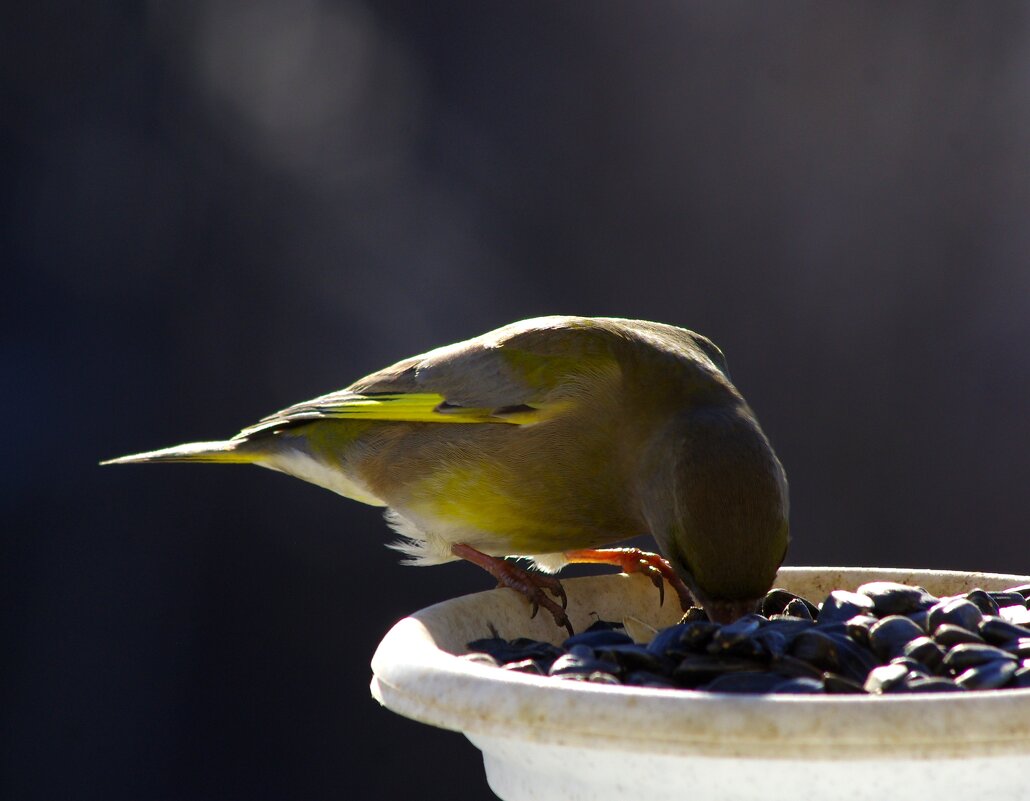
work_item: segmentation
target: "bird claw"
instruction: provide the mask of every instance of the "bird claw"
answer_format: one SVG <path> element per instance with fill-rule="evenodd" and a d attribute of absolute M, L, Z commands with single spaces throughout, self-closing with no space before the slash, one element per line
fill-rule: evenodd
<path fill-rule="evenodd" d="M 619 565 L 623 567 L 625 573 L 629 574 L 634 572 L 642 574 L 647 577 L 658 590 L 659 594 L 659 605 L 663 607 L 665 598 L 665 582 L 661 571 L 658 569 L 645 558 L 640 558 L 633 564 Z"/>
<path fill-rule="evenodd" d="M 480 566 L 489 572 L 498 580 L 498 586 L 511 589 L 526 597 L 531 606 L 531 619 L 536 617 L 541 606 L 552 615 L 556 624 L 565 627 L 571 637 L 575 633 L 565 611 L 568 602 L 567 595 L 560 581 L 555 577 L 537 572 L 529 571 L 502 558 L 486 555 L 466 545 L 452 545 L 452 551 L 458 556 Z M 561 606 L 546 595 L 545 590 L 561 601 Z"/>
<path fill-rule="evenodd" d="M 571 637 L 574 633 L 573 629 L 564 610 L 567 608 L 567 595 L 559 580 L 553 577 L 523 570 L 513 565 L 508 566 L 523 574 L 524 582 L 502 583 L 526 596 L 531 604 L 531 619 L 535 618 L 542 605 L 552 616 L 556 624 L 565 627 Z M 561 601 L 561 607 L 543 593 L 545 589 Z"/>
<path fill-rule="evenodd" d="M 566 613 L 564 607 L 560 606 L 546 597 L 537 585 L 528 590 L 516 586 L 504 585 L 528 597 L 531 605 L 530 619 L 536 618 L 541 605 L 551 614 L 556 625 L 565 627 L 571 637 L 575 633 Z M 531 582 L 537 577 L 532 574 L 528 574 Z"/>
<path fill-rule="evenodd" d="M 667 561 L 658 554 L 635 548 L 615 548 L 611 549 L 590 549 L 566 552 L 566 558 L 571 562 L 614 564 L 627 574 L 640 573 L 648 577 L 659 590 L 660 605 L 664 604 L 665 593 L 664 586 L 666 582 L 676 591 L 683 609 L 689 609 L 693 604 L 693 598 L 689 590 Z"/>
<path fill-rule="evenodd" d="M 563 586 L 557 579 L 555 579 L 556 587 L 549 588 L 554 596 L 560 599 L 562 608 L 566 609 L 568 605 L 568 600 L 566 592 Z"/>
<path fill-rule="evenodd" d="M 665 583 L 661 574 L 659 571 L 651 566 L 647 566 L 650 568 L 646 571 L 648 576 L 659 591 L 659 605 L 663 607 L 665 598 Z"/>

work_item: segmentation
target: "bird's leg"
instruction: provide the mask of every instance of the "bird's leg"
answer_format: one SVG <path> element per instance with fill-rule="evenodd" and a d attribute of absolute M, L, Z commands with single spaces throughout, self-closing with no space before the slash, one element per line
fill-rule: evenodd
<path fill-rule="evenodd" d="M 567 597 L 559 580 L 555 577 L 527 570 L 502 558 L 487 555 L 466 544 L 455 544 L 451 549 L 453 554 L 484 569 L 497 579 L 499 586 L 510 588 L 525 596 L 532 605 L 531 617 L 535 617 L 541 606 L 552 615 L 557 625 L 565 627 L 569 631 L 570 637 L 574 633 L 564 609 L 567 604 Z M 549 591 L 562 602 L 560 606 L 548 597 L 543 590 Z"/>
<path fill-rule="evenodd" d="M 594 549 L 584 549 L 565 552 L 565 556 L 570 563 L 582 563 L 609 564 L 617 566 L 626 574 L 640 573 L 648 577 L 660 591 L 660 603 L 664 604 L 664 586 L 663 579 L 675 590 L 684 611 L 694 605 L 694 599 L 690 591 L 665 558 L 658 554 L 635 548 Z"/>

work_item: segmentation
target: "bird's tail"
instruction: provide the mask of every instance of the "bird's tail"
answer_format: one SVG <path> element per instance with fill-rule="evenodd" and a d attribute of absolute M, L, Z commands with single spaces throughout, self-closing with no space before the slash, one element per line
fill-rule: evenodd
<path fill-rule="evenodd" d="M 248 440 L 242 438 L 223 441 L 189 443 L 172 447 L 115 458 L 101 462 L 100 465 L 160 462 L 196 462 L 219 463 L 253 463 L 262 459 L 262 453 Z"/>

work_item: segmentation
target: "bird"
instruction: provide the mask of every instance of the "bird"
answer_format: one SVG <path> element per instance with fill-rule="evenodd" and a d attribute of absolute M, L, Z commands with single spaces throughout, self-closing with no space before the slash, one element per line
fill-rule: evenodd
<path fill-rule="evenodd" d="M 648 576 L 664 595 L 664 581 L 675 590 L 684 609 L 699 603 L 711 621 L 728 623 L 752 611 L 771 586 L 789 545 L 788 486 L 785 471 L 750 407 L 731 381 L 724 353 L 708 337 L 670 324 L 610 317 L 546 316 L 515 322 L 473 338 L 404 359 L 338 390 L 278 411 L 225 440 L 190 443 L 108 460 L 100 464 L 183 462 L 253 464 L 297 477 L 359 502 L 382 507 L 407 564 L 430 565 L 466 559 L 528 599 L 534 616 L 541 607 L 570 632 L 565 591 L 555 573 L 570 562 L 610 564 Z M 609 545 L 649 533 L 661 553 Z"/>

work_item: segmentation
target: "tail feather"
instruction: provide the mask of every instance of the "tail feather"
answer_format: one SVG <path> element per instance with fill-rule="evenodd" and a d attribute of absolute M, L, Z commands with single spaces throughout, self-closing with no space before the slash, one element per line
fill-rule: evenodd
<path fill-rule="evenodd" d="M 177 446 L 115 458 L 101 462 L 101 465 L 159 462 L 197 462 L 220 463 L 253 463 L 261 459 L 261 454 L 257 452 L 243 439 L 222 441 L 189 443 Z"/>

